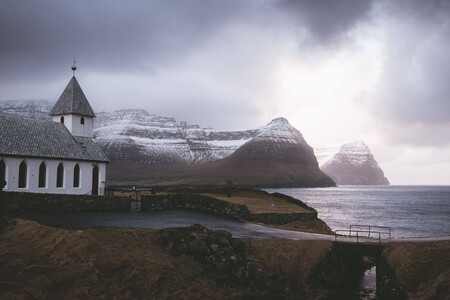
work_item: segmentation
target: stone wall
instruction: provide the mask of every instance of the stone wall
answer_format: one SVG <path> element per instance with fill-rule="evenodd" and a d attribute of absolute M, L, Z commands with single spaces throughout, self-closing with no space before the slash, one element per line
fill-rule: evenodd
<path fill-rule="evenodd" d="M 103 196 L 81 195 L 53 194 L 24 193 L 20 192 L 7 192 L 3 191 L 1 195 L 3 211 L 62 211 L 66 212 L 89 211 L 97 212 L 106 211 L 130 211 L 131 203 L 131 199 L 123 197 L 113 197 Z"/>
<path fill-rule="evenodd" d="M 142 196 L 142 211 L 153 211 L 169 209 L 182 208 L 208 212 L 229 217 L 248 220 L 251 214 L 245 205 L 237 204 L 232 203 L 214 198 L 209 196 L 193 194 L 180 194 L 175 194 L 156 195 Z"/>
<path fill-rule="evenodd" d="M 278 225 L 290 223 L 298 221 L 309 221 L 317 219 L 317 213 L 318 212 L 314 211 L 309 213 L 270 213 L 252 214 L 249 220 L 251 221 L 263 223 L 268 224 Z"/>
<path fill-rule="evenodd" d="M 313 210 L 307 213 L 273 213 L 251 214 L 246 205 L 232 203 L 215 198 L 210 196 L 186 193 L 177 193 L 175 194 L 153 195 L 143 196 L 142 201 L 142 211 L 150 211 L 170 209 L 179 208 L 196 210 L 239 219 L 267 224 L 285 224 L 297 221 L 307 221 L 317 219 L 317 212 Z"/>

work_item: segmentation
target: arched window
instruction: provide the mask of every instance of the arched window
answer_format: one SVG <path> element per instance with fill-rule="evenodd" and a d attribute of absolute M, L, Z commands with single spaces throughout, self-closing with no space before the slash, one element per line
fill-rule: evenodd
<path fill-rule="evenodd" d="M 64 183 L 64 167 L 62 163 L 60 163 L 57 168 L 57 176 L 56 187 L 58 188 L 62 188 Z"/>
<path fill-rule="evenodd" d="M 45 162 L 42 162 L 39 167 L 39 172 L 38 187 L 41 188 L 45 188 L 46 186 L 47 172 L 47 168 Z"/>
<path fill-rule="evenodd" d="M 19 166 L 18 186 L 18 188 L 26 188 L 27 186 L 27 165 L 25 161 L 22 161 Z"/>
<path fill-rule="evenodd" d="M 76 164 L 74 168 L 73 183 L 73 187 L 80 187 L 80 168 L 78 164 Z"/>
<path fill-rule="evenodd" d="M 80 124 L 84 125 L 85 124 L 85 120 L 84 117 L 81 117 L 80 122 Z"/>
<path fill-rule="evenodd" d="M 92 195 L 98 195 L 99 183 L 99 169 L 97 165 L 95 165 L 93 169 L 92 180 Z"/>
<path fill-rule="evenodd" d="M 61 121 L 59 122 L 64 124 L 64 116 L 61 116 L 60 120 Z"/>
<path fill-rule="evenodd" d="M 6 165 L 4 161 L 2 160 L 0 160 L 0 182 L 4 181 L 2 180 L 6 181 Z"/>

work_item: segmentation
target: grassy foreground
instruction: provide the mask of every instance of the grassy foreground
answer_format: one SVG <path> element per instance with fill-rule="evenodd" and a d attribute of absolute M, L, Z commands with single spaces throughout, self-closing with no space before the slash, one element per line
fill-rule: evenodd
<path fill-rule="evenodd" d="M 390 243 L 386 245 L 383 254 L 387 259 L 389 264 L 396 274 L 401 284 L 404 286 L 408 299 L 450 299 L 450 241 L 437 241 L 435 242 L 402 242 Z"/>
<path fill-rule="evenodd" d="M 185 255 L 174 257 L 160 244 L 157 231 L 140 229 L 107 229 L 67 230 L 48 227 L 33 222 L 21 220 L 14 220 L 0 233 L 0 299 L 251 299 L 252 286 L 224 286 L 213 280 L 197 261 Z M 282 284 L 294 282 L 297 289 L 284 293 L 287 298 L 296 299 L 300 297 L 316 298 L 322 291 L 307 288 L 306 280 L 312 269 L 331 248 L 331 242 L 318 241 L 245 240 L 247 257 L 263 266 L 267 275 L 278 279 Z"/>
<path fill-rule="evenodd" d="M 259 299 L 327 299 L 327 292 L 310 283 L 311 277 L 330 252 L 334 243 L 326 241 L 265 240 L 261 239 L 243 240 L 246 258 L 263 267 L 267 282 L 274 281 L 274 286 L 283 287 L 274 293 L 280 297 L 258 297 L 253 293 L 259 286 L 245 285 L 227 285 L 213 279 L 198 261 L 187 255 L 171 256 L 169 249 L 163 246 L 160 239 L 160 231 L 140 229 L 122 229 L 114 228 L 79 230 L 67 230 L 48 227 L 30 221 L 20 220 L 9 220 L 9 226 L 0 230 L 0 299 Z M 450 299 L 450 240 L 418 243 L 386 243 L 383 254 L 405 290 L 408 299 Z"/>

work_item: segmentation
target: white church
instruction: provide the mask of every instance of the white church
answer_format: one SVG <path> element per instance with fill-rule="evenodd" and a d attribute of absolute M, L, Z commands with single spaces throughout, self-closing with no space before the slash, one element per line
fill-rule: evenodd
<path fill-rule="evenodd" d="M 3 179 L 7 182 L 4 191 L 62 194 L 79 194 L 104 195 L 106 184 L 106 172 L 108 159 L 97 144 L 93 140 L 93 127 L 95 114 L 74 75 L 51 111 L 53 122 L 0 113 L 0 183 Z"/>

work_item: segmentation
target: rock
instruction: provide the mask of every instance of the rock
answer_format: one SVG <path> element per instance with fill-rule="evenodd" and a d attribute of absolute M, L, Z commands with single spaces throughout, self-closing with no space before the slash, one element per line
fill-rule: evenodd
<path fill-rule="evenodd" d="M 180 243 L 176 248 L 172 249 L 170 253 L 174 256 L 179 256 L 183 254 L 187 254 L 188 253 L 188 249 L 185 243 Z"/>
<path fill-rule="evenodd" d="M 227 239 L 231 239 L 232 238 L 232 234 L 230 232 L 223 230 L 216 230 L 215 233 L 219 236 L 221 236 Z"/>
<path fill-rule="evenodd" d="M 189 243 L 189 252 L 194 256 L 205 256 L 209 254 L 210 252 L 208 247 L 204 241 L 196 239 Z"/>
<path fill-rule="evenodd" d="M 222 246 L 230 247 L 230 244 L 227 238 L 223 237 L 220 237 L 218 240 L 218 244 Z"/>
<path fill-rule="evenodd" d="M 235 252 L 244 252 L 246 248 L 244 243 L 243 242 L 239 240 L 233 239 L 231 243 L 231 245 Z"/>
<path fill-rule="evenodd" d="M 245 253 L 245 244 L 241 241 L 232 238 L 231 233 L 224 231 L 214 231 L 197 224 L 189 227 L 181 228 L 164 229 L 159 231 L 159 237 L 162 244 L 170 249 L 170 253 L 175 256 L 184 255 L 190 256 L 195 260 L 201 264 L 205 272 L 215 281 L 223 287 L 244 284 L 249 286 L 253 289 L 266 289 L 266 279 L 263 267 L 255 262 L 246 260 Z"/>

